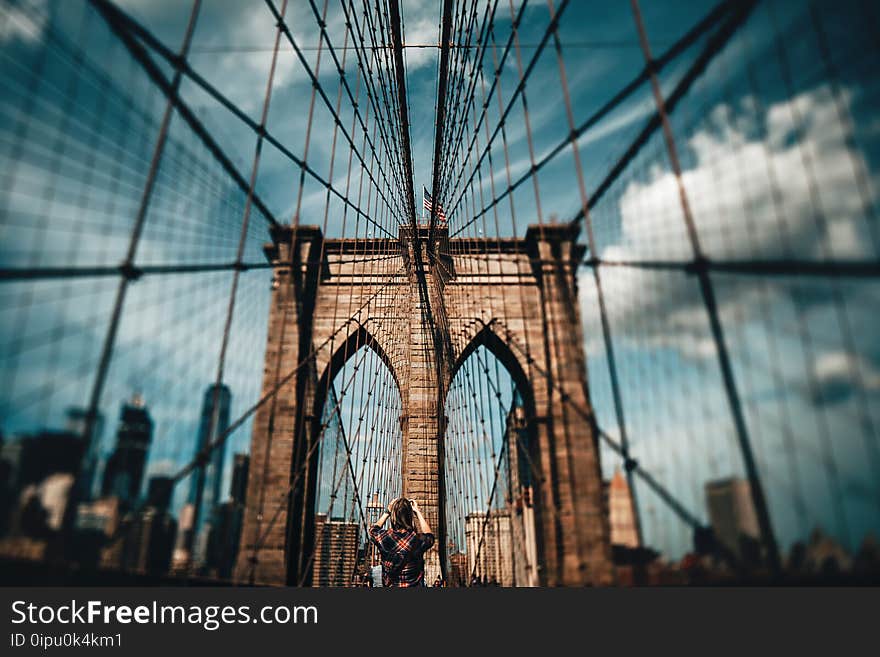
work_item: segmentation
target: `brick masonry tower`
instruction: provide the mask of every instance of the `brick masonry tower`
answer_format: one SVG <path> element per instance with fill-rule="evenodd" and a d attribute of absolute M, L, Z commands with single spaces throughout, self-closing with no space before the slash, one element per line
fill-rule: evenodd
<path fill-rule="evenodd" d="M 478 346 L 487 347 L 507 369 L 523 397 L 532 460 L 539 472 L 535 508 L 541 585 L 598 585 L 612 583 L 609 531 L 598 458 L 597 438 L 591 414 L 582 331 L 577 303 L 577 264 L 584 254 L 569 226 L 531 226 L 523 238 L 448 239 L 445 228 L 438 231 L 435 258 L 414 254 L 408 228 L 402 228 L 400 238 L 324 239 L 317 226 L 281 227 L 265 250 L 275 269 L 264 371 L 263 396 L 278 390 L 258 411 L 254 420 L 246 507 L 236 578 L 239 582 L 276 585 L 310 583 L 309 561 L 315 544 L 315 481 L 321 418 L 329 384 L 349 357 L 365 344 L 372 348 L 389 369 L 401 393 L 402 487 L 404 495 L 418 500 L 438 538 L 436 548 L 427 554 L 427 578 L 432 580 L 445 561 L 444 465 L 445 395 L 459 367 Z"/>

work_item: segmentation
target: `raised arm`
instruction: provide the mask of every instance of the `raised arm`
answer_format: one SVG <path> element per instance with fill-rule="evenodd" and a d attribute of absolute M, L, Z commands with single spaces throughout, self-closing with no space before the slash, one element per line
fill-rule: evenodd
<path fill-rule="evenodd" d="M 389 511 L 385 510 L 382 514 L 373 525 L 381 528 L 390 516 Z"/>
<path fill-rule="evenodd" d="M 417 517 L 419 525 L 419 530 L 421 533 L 432 534 L 430 527 L 424 517 L 416 501 L 412 501 L 412 508 Z"/>
<path fill-rule="evenodd" d="M 394 499 L 387 506 L 385 510 L 382 514 L 374 524 L 374 526 L 381 528 L 384 524 L 390 517 L 391 513 L 391 505 L 395 502 L 397 498 Z"/>

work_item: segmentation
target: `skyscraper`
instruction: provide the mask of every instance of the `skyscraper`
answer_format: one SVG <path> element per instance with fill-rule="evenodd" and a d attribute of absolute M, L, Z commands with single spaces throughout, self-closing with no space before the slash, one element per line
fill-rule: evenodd
<path fill-rule="evenodd" d="M 17 440 L 4 443 L 1 454 L 9 465 L 9 487 L 15 491 L 19 491 L 28 485 L 38 484 L 51 475 L 61 473 L 76 475 L 82 456 L 83 444 L 79 437 L 71 432 L 63 431 L 44 430 L 36 434 L 20 436 Z"/>
<path fill-rule="evenodd" d="M 621 470 L 617 467 L 613 476 L 607 487 L 611 544 L 621 545 L 631 548 L 639 548 L 639 541 L 635 523 L 632 496 L 626 479 Z"/>
<path fill-rule="evenodd" d="M 210 531 L 206 561 L 208 571 L 223 579 L 231 578 L 238 553 L 244 510 L 249 463 L 249 456 L 245 454 L 235 454 L 233 460 L 233 469 L 229 501 L 217 506 L 213 514 Z"/>
<path fill-rule="evenodd" d="M 359 525 L 355 522 L 349 522 L 339 518 L 328 518 L 326 514 L 320 513 L 316 515 L 315 557 L 313 563 L 313 586 L 346 586 L 351 584 L 357 563 Z"/>
<path fill-rule="evenodd" d="M 371 525 L 376 523 L 387 507 L 380 502 L 379 493 L 377 490 L 373 495 L 366 507 L 367 523 Z M 381 556 L 377 546 L 367 535 L 365 538 L 365 557 L 368 566 L 373 567 L 381 564 Z"/>
<path fill-rule="evenodd" d="M 193 519 L 194 505 L 191 503 L 186 503 L 180 510 L 178 521 L 178 529 L 176 541 L 172 554 L 171 568 L 173 572 L 185 574 L 191 563 L 191 553 L 193 541 Z"/>
<path fill-rule="evenodd" d="M 0 512 L 4 513 L 0 521 L 0 534 L 27 535 L 43 541 L 62 529 L 66 513 L 76 508 L 70 506 L 72 484 L 79 469 L 83 444 L 78 435 L 64 431 L 44 430 L 36 434 L 19 436 L 16 440 L 4 443 L 0 449 L 0 468 L 2 475 L 0 482 Z M 24 551 L 32 557 L 43 549 L 32 546 Z M 8 545 L 2 550 L 9 555 Z"/>
<path fill-rule="evenodd" d="M 492 509 L 490 514 L 481 511 L 469 513 L 465 518 L 465 535 L 467 548 L 468 572 L 473 573 L 491 583 L 497 583 L 503 586 L 514 586 L 514 557 L 510 513 L 505 509 Z"/>
<path fill-rule="evenodd" d="M 748 481 L 734 476 L 724 479 L 707 482 L 705 486 L 706 502 L 712 527 L 718 540 L 737 556 L 742 557 L 741 547 L 745 541 L 756 539 L 759 534 L 757 518 L 751 496 L 751 491 Z"/>
<path fill-rule="evenodd" d="M 506 433 L 509 489 L 507 509 L 510 517 L 513 547 L 516 552 L 514 561 L 514 581 L 517 586 L 535 586 L 539 585 L 537 558 L 537 549 L 532 481 L 531 463 L 528 449 L 530 434 L 525 409 L 515 400 L 507 416 Z"/>
<path fill-rule="evenodd" d="M 154 477 L 149 480 L 147 506 L 130 519 L 130 523 L 125 538 L 123 552 L 123 568 L 134 572 L 161 575 L 167 572 L 170 565 L 177 526 L 176 521 L 168 512 L 174 481 L 169 477 Z"/>
<path fill-rule="evenodd" d="M 79 498 L 86 500 L 91 499 L 96 477 L 97 469 L 100 458 L 100 446 L 104 425 L 104 419 L 102 414 L 98 412 L 89 431 L 89 413 L 88 409 L 77 407 L 69 407 L 66 412 L 67 423 L 66 430 L 81 438 L 84 446 L 84 452 L 77 485 Z M 87 431 L 91 435 L 86 435 Z"/>
<path fill-rule="evenodd" d="M 197 469 L 191 480 L 189 501 L 198 511 L 198 516 L 194 519 L 193 536 L 194 545 L 192 547 L 194 559 L 198 562 L 203 562 L 207 545 L 207 529 L 205 525 L 210 524 L 215 509 L 220 502 L 225 450 L 224 443 L 214 449 L 205 465 Z M 196 445 L 196 456 L 228 428 L 230 411 L 231 395 L 229 388 L 223 384 L 213 384 L 205 390 Z"/>
<path fill-rule="evenodd" d="M 130 402 L 123 404 L 118 427 L 116 448 L 107 463 L 103 474 L 102 495 L 118 496 L 124 505 L 131 506 L 136 503 L 141 489 L 148 450 L 152 439 L 153 423 L 142 397 L 136 393 Z"/>
<path fill-rule="evenodd" d="M 99 565 L 104 568 L 117 569 L 121 567 L 121 541 L 110 542 L 109 539 L 115 536 L 123 519 L 120 508 L 120 500 L 116 497 L 105 497 L 79 503 L 75 518 L 75 542 L 73 548 L 73 559 L 79 563 L 95 568 Z"/>
<path fill-rule="evenodd" d="M 468 584 L 470 576 L 470 572 L 468 572 L 468 559 L 466 554 L 459 552 L 450 552 L 449 559 L 449 575 L 448 580 L 450 585 L 455 586 L 464 586 Z"/>
<path fill-rule="evenodd" d="M 233 469 L 230 490 L 230 497 L 234 503 L 242 505 L 246 502 L 247 485 L 249 470 L 249 455 L 240 453 L 234 455 L 233 460 Z"/>
<path fill-rule="evenodd" d="M 172 499 L 174 487 L 174 478 L 167 476 L 152 476 L 148 483 L 147 504 L 163 512 L 167 512 L 170 507 Z"/>

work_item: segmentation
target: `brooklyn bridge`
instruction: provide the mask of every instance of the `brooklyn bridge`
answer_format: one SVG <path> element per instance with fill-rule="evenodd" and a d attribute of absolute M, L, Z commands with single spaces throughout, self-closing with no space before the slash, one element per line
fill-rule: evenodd
<path fill-rule="evenodd" d="M 0 5 L 0 80 L 0 567 L 7 582 L 381 586 L 380 556 L 367 533 L 393 499 L 416 499 L 437 539 L 426 559 L 426 582 L 438 586 L 585 586 L 692 584 L 876 583 L 880 577 L 880 343 L 877 330 L 880 250 L 876 197 L 880 186 L 880 9 L 870 2 L 725 1 L 597 3 L 515 0 L 186 0 L 4 0 Z"/>

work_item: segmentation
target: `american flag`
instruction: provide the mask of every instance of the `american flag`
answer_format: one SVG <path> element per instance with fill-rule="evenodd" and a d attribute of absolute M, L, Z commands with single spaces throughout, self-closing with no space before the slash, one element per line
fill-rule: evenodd
<path fill-rule="evenodd" d="M 429 214 L 432 212 L 433 200 L 430 194 L 424 186 L 423 188 L 423 202 L 424 208 Z M 445 224 L 447 220 L 442 206 L 439 202 L 437 205 L 437 218 L 438 222 Z"/>

